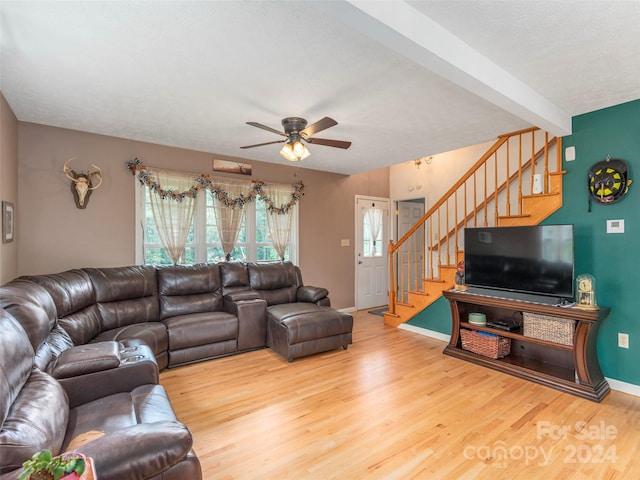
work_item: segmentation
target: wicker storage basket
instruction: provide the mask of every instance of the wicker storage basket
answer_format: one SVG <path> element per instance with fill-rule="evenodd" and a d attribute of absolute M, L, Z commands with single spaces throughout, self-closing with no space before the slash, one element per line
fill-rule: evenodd
<path fill-rule="evenodd" d="M 575 320 L 545 315 L 523 312 L 523 335 L 526 336 L 554 343 L 572 346 L 575 327 Z"/>
<path fill-rule="evenodd" d="M 460 330 L 462 349 L 495 359 L 504 357 L 510 354 L 511 340 L 512 339 L 489 333 L 465 329 Z"/>

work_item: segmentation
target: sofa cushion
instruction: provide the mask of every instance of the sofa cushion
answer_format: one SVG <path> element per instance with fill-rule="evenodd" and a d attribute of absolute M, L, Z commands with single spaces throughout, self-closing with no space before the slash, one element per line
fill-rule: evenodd
<path fill-rule="evenodd" d="M 61 318 L 81 310 L 95 303 L 95 294 L 90 280 L 88 276 L 83 270 L 78 269 L 74 269 L 54 274 L 40 275 L 23 277 L 44 287 L 50 294 L 56 306 L 58 317 Z"/>
<path fill-rule="evenodd" d="M 95 289 L 95 293 L 102 324 L 102 331 L 110 330 L 129 325 L 146 322 L 157 322 L 159 318 L 159 310 L 157 294 L 157 280 L 155 268 L 150 266 L 129 266 L 125 267 L 103 268 L 89 268 L 85 269 Z"/>
<path fill-rule="evenodd" d="M 0 306 L 13 316 L 22 326 L 27 333 L 34 352 L 39 348 L 55 325 L 57 318 L 57 310 L 52 298 L 42 286 L 24 279 L 16 279 L 0 287 Z"/>
<path fill-rule="evenodd" d="M 156 269 L 152 266 L 136 265 L 132 266 L 105 268 L 84 268 L 95 288 L 96 301 L 102 303 L 119 301 L 157 295 L 157 286 Z"/>
<path fill-rule="evenodd" d="M 100 315 L 98 311 L 97 305 L 93 304 L 80 311 L 58 320 L 58 324 L 68 335 L 71 339 L 74 345 L 82 345 L 88 343 L 97 335 L 102 331 Z"/>
<path fill-rule="evenodd" d="M 223 305 L 219 265 L 211 264 L 200 264 L 191 266 L 178 266 L 162 267 L 158 269 L 158 286 L 160 297 L 160 320 L 173 316 L 205 312 L 212 312 L 221 310 Z"/>
<path fill-rule="evenodd" d="M 68 334 L 75 345 L 85 344 L 102 331 L 101 321 L 95 302 L 95 292 L 86 271 L 75 269 L 55 274 L 41 275 L 23 277 L 44 287 L 51 296 L 56 306 L 57 315 L 59 324 Z"/>
<path fill-rule="evenodd" d="M 221 275 L 223 294 L 234 291 L 249 289 L 249 276 L 246 263 L 238 262 L 224 262 L 219 264 Z"/>
<path fill-rule="evenodd" d="M 252 263 L 248 264 L 250 286 L 270 305 L 295 302 L 297 290 L 296 276 L 293 264 L 289 262 L 262 264 Z"/>
<path fill-rule="evenodd" d="M 176 417 L 164 388 L 159 385 L 142 385 L 129 392 L 114 394 L 79 406 L 70 410 L 63 450 L 67 448 L 71 441 L 88 432 L 100 432 L 105 434 L 77 448 L 81 452 L 94 458 L 98 479 L 103 480 L 130 478 L 154 478 L 187 456 L 192 446 L 192 438 L 187 428 L 176 421 Z"/>
<path fill-rule="evenodd" d="M 236 316 L 225 312 L 206 312 L 172 317 L 162 321 L 167 327 L 169 342 L 169 349 L 172 351 L 229 340 L 235 340 L 238 336 L 238 320 Z"/>
<path fill-rule="evenodd" d="M 248 264 L 249 279 L 251 288 L 257 290 L 271 290 L 290 287 L 299 287 L 296 283 L 296 276 L 294 267 L 291 262 L 279 262 L 277 263 L 252 263 Z"/>
<path fill-rule="evenodd" d="M 137 340 L 149 346 L 154 354 L 158 356 L 162 353 L 168 350 L 167 330 L 164 324 L 160 322 L 150 322 L 148 323 L 139 323 L 109 330 L 106 331 L 94 338 L 94 342 L 111 341 L 116 341 L 128 345 L 130 340 Z"/>
<path fill-rule="evenodd" d="M 66 394 L 58 382 L 47 374 L 37 369 L 33 369 L 28 379 L 21 389 L 13 404 L 0 432 L 0 469 L 1 473 L 12 471 L 20 467 L 24 461 L 40 450 L 48 449 L 54 452 L 59 452 L 63 442 L 69 412 Z"/>
<path fill-rule="evenodd" d="M 17 321 L 0 307 L 0 423 L 1 427 L 9 413 L 11 406 L 29 377 L 34 361 L 33 352 L 26 333 Z"/>
<path fill-rule="evenodd" d="M 92 431 L 100 431 L 106 434 L 116 432 L 124 428 L 141 423 L 151 423 L 163 421 L 176 421 L 175 415 L 165 390 L 161 385 L 150 384 L 140 386 L 129 392 L 116 393 L 73 408 L 69 411 L 65 440 L 63 447 L 65 448 L 71 440 L 81 433 Z"/>
<path fill-rule="evenodd" d="M 36 353 L 35 363 L 36 367 L 44 371 L 48 371 L 49 366 L 53 363 L 59 354 L 74 344 L 69 336 L 57 323 L 57 310 L 52 298 L 45 288 L 31 281 L 16 279 L 0 287 L 0 306 L 13 316 L 27 333 L 33 349 Z"/>
<path fill-rule="evenodd" d="M 110 433 L 74 449 L 75 450 L 93 458 L 98 480 L 149 479 L 159 480 L 163 479 L 198 480 L 202 478 L 200 465 L 192 450 L 192 437 L 187 427 L 175 421 L 161 421 L 151 424 L 143 423 L 126 427 Z"/>

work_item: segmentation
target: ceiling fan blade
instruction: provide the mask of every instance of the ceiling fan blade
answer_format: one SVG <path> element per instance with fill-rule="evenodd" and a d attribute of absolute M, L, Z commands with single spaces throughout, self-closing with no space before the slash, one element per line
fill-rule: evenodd
<path fill-rule="evenodd" d="M 333 119 L 329 117 L 324 117 L 318 121 L 308 126 L 299 132 L 301 136 L 307 138 L 312 136 L 316 133 L 331 127 L 337 125 L 337 122 Z"/>
<path fill-rule="evenodd" d="M 268 145 L 273 144 L 282 143 L 286 141 L 287 140 L 276 140 L 278 141 L 273 141 L 264 143 L 256 144 L 246 146 L 242 146 L 239 148 L 244 149 L 256 147 Z"/>
<path fill-rule="evenodd" d="M 245 122 L 249 125 L 265 130 L 275 133 L 282 136 L 287 136 L 285 133 L 272 128 L 256 122 Z"/>
<path fill-rule="evenodd" d="M 347 141 L 334 140 L 330 139 L 312 138 L 305 139 L 308 143 L 333 147 L 347 149 L 351 146 L 351 142 Z"/>

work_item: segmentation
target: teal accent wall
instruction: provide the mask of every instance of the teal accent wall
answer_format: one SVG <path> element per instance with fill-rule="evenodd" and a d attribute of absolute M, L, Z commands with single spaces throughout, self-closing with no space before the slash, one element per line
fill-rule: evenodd
<path fill-rule="evenodd" d="M 544 224 L 574 224 L 575 238 L 575 275 L 590 273 L 595 276 L 597 304 L 611 307 L 611 314 L 600 326 L 597 344 L 599 360 L 604 376 L 640 386 L 640 285 L 640 99 L 574 117 L 572 121 L 572 135 L 563 138 L 563 147 L 576 146 L 576 161 L 569 162 L 563 161 L 563 168 L 567 172 L 563 179 L 563 207 L 546 220 Z M 592 164 L 605 159 L 607 155 L 628 162 L 629 178 L 634 181 L 623 199 L 611 205 L 602 205 L 592 201 L 590 213 L 588 207 L 587 173 Z M 410 321 L 411 325 L 450 334 L 450 311 L 446 299 L 441 298 Z M 606 220 L 625 220 L 625 234 L 606 234 Z M 617 332 L 629 334 L 629 350 L 617 347 Z"/>
<path fill-rule="evenodd" d="M 449 335 L 451 334 L 451 311 L 449 303 L 444 297 L 441 297 L 432 304 L 409 321 L 407 323 L 411 325 Z"/>

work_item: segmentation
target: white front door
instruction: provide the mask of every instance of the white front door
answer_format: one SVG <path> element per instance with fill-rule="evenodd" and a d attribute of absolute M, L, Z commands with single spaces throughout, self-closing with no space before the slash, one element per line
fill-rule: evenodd
<path fill-rule="evenodd" d="M 390 213 L 390 199 L 356 196 L 356 308 L 359 310 L 388 305 L 388 253 Z"/>

